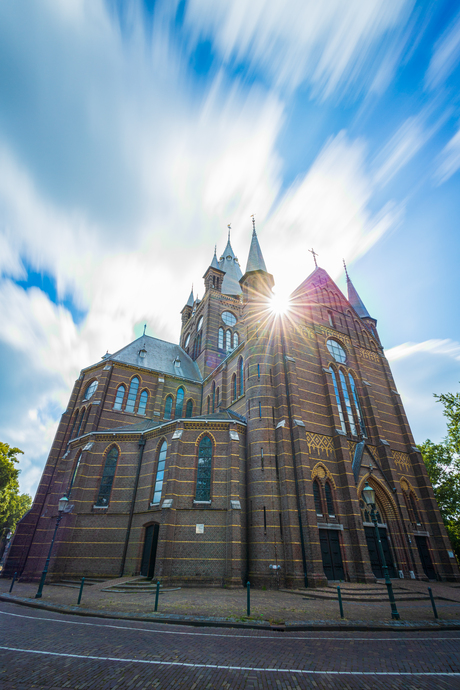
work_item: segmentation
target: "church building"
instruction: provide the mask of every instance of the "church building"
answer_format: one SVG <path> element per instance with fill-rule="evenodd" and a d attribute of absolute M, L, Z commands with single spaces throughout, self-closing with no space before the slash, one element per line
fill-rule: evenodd
<path fill-rule="evenodd" d="M 170 585 L 240 586 L 249 580 L 253 586 L 316 587 L 333 580 L 370 583 L 383 576 L 374 527 L 362 493 L 367 482 L 375 491 L 380 536 L 391 577 L 459 581 L 459 572 L 419 450 L 415 443 L 377 331 L 377 322 L 368 312 L 347 274 L 347 298 L 323 269 L 316 267 L 291 296 L 287 313 L 277 314 L 272 305 L 273 276 L 268 272 L 254 227 L 244 274 L 229 240 L 220 258 L 215 253 L 203 276 L 205 291 L 201 301 L 191 293 L 182 311 L 179 345 L 145 335 L 81 371 L 59 426 L 32 508 L 18 525 L 3 575 L 17 573 L 24 580 L 39 580 L 56 526 L 59 498 L 67 496 L 70 510 L 63 514 L 57 531 L 48 578 L 146 576 Z"/>

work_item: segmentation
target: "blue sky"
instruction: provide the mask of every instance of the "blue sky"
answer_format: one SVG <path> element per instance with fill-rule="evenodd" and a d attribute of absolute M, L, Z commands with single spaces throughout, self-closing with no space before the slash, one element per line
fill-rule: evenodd
<path fill-rule="evenodd" d="M 0 3 L 0 405 L 0 439 L 23 449 L 21 486 L 34 493 L 58 423 L 80 370 L 131 341 L 145 322 L 151 335 L 177 342 L 181 309 L 193 284 L 202 293 L 202 277 L 217 242 L 218 252 L 225 247 L 227 223 L 232 223 L 232 245 L 244 266 L 251 236 L 250 214 L 255 213 L 260 242 L 279 294 L 288 294 L 314 269 L 308 248 L 315 247 L 319 263 L 344 290 L 342 258 L 367 308 L 375 318 L 417 441 L 441 439 L 445 432 L 444 417 L 432 393 L 458 390 L 460 375 L 460 322 L 457 308 L 460 198 L 460 14 L 457 3 L 392 0 L 213 1 L 209 0 L 29 0 L 27 14 L 15 3 Z"/>

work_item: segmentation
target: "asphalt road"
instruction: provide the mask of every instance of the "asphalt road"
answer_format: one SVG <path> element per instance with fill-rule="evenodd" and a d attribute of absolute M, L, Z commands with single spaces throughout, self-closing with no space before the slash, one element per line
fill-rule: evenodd
<path fill-rule="evenodd" d="M 36 688 L 78 690 L 181 688 L 185 690 L 271 688 L 282 690 L 294 688 L 314 688 L 318 690 L 337 688 L 369 689 L 394 688 L 413 690 L 439 688 L 460 689 L 460 631 L 406 632 L 273 632 L 252 630 L 196 628 L 152 623 L 120 621 L 58 614 L 0 602 L 0 688 L 4 690 Z"/>

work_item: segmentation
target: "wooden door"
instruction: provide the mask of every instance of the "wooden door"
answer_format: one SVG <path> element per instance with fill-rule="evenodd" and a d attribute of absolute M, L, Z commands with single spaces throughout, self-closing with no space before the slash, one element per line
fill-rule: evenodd
<path fill-rule="evenodd" d="M 159 528 L 159 524 L 154 524 L 146 527 L 143 552 L 140 573 L 143 577 L 153 578 L 154 574 Z"/>
<path fill-rule="evenodd" d="M 345 578 L 341 552 L 339 535 L 337 530 L 331 530 L 319 529 L 320 538 L 320 542 L 323 565 L 324 572 L 328 580 L 344 580 Z"/>
<path fill-rule="evenodd" d="M 436 579 L 436 574 L 428 547 L 426 537 L 417 535 L 416 534 L 415 538 L 419 554 L 423 569 L 426 575 L 430 579 Z"/>
<path fill-rule="evenodd" d="M 382 564 L 379 553 L 378 545 L 375 533 L 375 528 L 365 526 L 365 534 L 368 548 L 372 571 L 377 578 L 383 578 L 384 574 Z M 389 575 L 390 578 L 396 578 L 396 573 L 389 545 L 386 528 L 379 527 L 379 532 L 380 538 Z"/>

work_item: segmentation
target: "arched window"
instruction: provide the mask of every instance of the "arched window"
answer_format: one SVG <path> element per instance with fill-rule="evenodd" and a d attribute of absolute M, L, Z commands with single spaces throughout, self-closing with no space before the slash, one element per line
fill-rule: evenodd
<path fill-rule="evenodd" d="M 244 368 L 243 359 L 241 356 L 239 359 L 239 396 L 242 396 L 244 393 Z"/>
<path fill-rule="evenodd" d="M 113 446 L 107 454 L 102 477 L 97 500 L 96 502 L 96 506 L 107 506 L 109 502 L 114 478 L 118 459 L 118 448 Z"/>
<path fill-rule="evenodd" d="M 86 411 L 86 413 L 83 422 L 81 426 L 81 434 L 84 434 L 88 420 L 90 413 L 91 409 L 91 405 L 89 405 Z"/>
<path fill-rule="evenodd" d="M 352 395 L 355 405 L 358 421 L 360 427 L 361 433 L 363 437 L 367 437 L 361 407 L 359 401 L 353 376 L 349 372 L 349 379 Z"/>
<path fill-rule="evenodd" d="M 199 445 L 198 456 L 198 462 L 196 486 L 196 501 L 210 502 L 211 479 L 212 459 L 212 442 L 209 437 L 205 436 L 201 441 Z"/>
<path fill-rule="evenodd" d="M 171 419 L 173 400 L 172 395 L 168 395 L 165 402 L 164 419 Z"/>
<path fill-rule="evenodd" d="M 317 515 L 323 515 L 320 488 L 318 483 L 316 479 L 313 482 L 313 490 L 314 502 Z"/>
<path fill-rule="evenodd" d="M 69 487 L 67 494 L 67 496 L 70 500 L 70 494 L 76 478 L 81 460 L 82 452 L 80 451 L 78 455 L 76 464 L 74 469 Z"/>
<path fill-rule="evenodd" d="M 177 392 L 176 402 L 175 413 L 175 417 L 176 419 L 182 417 L 183 408 L 184 394 L 184 390 L 181 386 Z"/>
<path fill-rule="evenodd" d="M 161 499 L 162 489 L 164 477 L 165 464 L 167 449 L 167 444 L 164 440 L 159 450 L 157 469 L 153 495 L 152 504 L 158 504 Z"/>
<path fill-rule="evenodd" d="M 216 412 L 215 411 L 216 393 L 216 388 L 215 383 L 213 380 L 212 389 L 212 413 Z"/>
<path fill-rule="evenodd" d="M 82 408 L 76 434 L 76 436 L 77 438 L 80 434 L 82 427 L 84 416 L 85 416 L 86 408 Z"/>
<path fill-rule="evenodd" d="M 191 418 L 193 415 L 193 401 L 194 400 L 190 399 L 187 401 L 186 410 L 186 418 Z"/>
<path fill-rule="evenodd" d="M 207 396 L 207 414 L 211 413 L 210 412 L 210 396 Z"/>
<path fill-rule="evenodd" d="M 76 427 L 77 421 L 79 414 L 79 410 L 77 410 L 74 415 L 74 418 L 71 430 L 70 432 L 69 441 L 73 438 L 74 431 Z"/>
<path fill-rule="evenodd" d="M 219 401 L 220 395 L 220 389 L 221 388 L 217 387 L 216 392 L 216 410 L 219 406 L 219 405 L 220 399 Z"/>
<path fill-rule="evenodd" d="M 233 335 L 233 348 L 235 349 L 238 347 L 239 343 L 239 337 L 237 332 L 234 332 Z"/>
<path fill-rule="evenodd" d="M 143 415 L 147 414 L 146 413 L 146 409 L 148 398 L 148 393 L 145 389 L 141 392 L 139 406 L 138 410 L 138 414 Z"/>
<path fill-rule="evenodd" d="M 226 349 L 227 351 L 231 350 L 231 332 L 232 331 L 228 330 L 226 332 Z"/>
<path fill-rule="evenodd" d="M 92 397 L 96 390 L 98 386 L 98 382 L 99 381 L 95 380 L 94 381 L 90 383 L 86 389 L 84 396 L 84 400 L 88 400 Z"/>
<path fill-rule="evenodd" d="M 340 420 L 341 424 L 341 430 L 346 434 L 346 429 L 343 412 L 337 382 L 335 371 L 331 368 L 328 370 L 331 372 L 333 383 L 337 406 Z"/>
<path fill-rule="evenodd" d="M 415 519 L 415 523 L 418 525 L 421 523 L 414 496 L 412 492 L 409 495 L 409 500 L 413 513 Z"/>
<path fill-rule="evenodd" d="M 201 316 L 198 322 L 197 326 L 197 330 L 198 332 L 202 329 L 203 321 L 203 316 Z"/>
<path fill-rule="evenodd" d="M 120 410 L 122 409 L 122 404 L 124 399 L 125 393 L 125 387 L 124 385 L 120 385 L 117 390 L 116 396 L 114 404 L 113 409 Z"/>
<path fill-rule="evenodd" d="M 357 433 L 353 415 L 353 413 L 346 383 L 345 377 L 342 371 L 339 369 L 339 373 L 344 400 L 351 432 L 352 435 L 356 435 Z"/>
<path fill-rule="evenodd" d="M 218 347 L 219 349 L 223 349 L 224 347 L 224 332 L 223 328 L 220 327 L 218 331 Z"/>
<path fill-rule="evenodd" d="M 232 379 L 232 397 L 233 401 L 236 400 L 237 396 L 237 381 L 236 374 L 233 374 Z"/>
<path fill-rule="evenodd" d="M 334 506 L 333 501 L 331 488 L 329 482 L 326 482 L 324 487 L 325 489 L 326 502 L 328 514 L 331 517 L 335 516 Z"/>
<path fill-rule="evenodd" d="M 139 384 L 139 377 L 134 377 L 131 381 L 126 405 L 125 410 L 127 412 L 134 412 L 135 403 L 136 401 Z"/>

